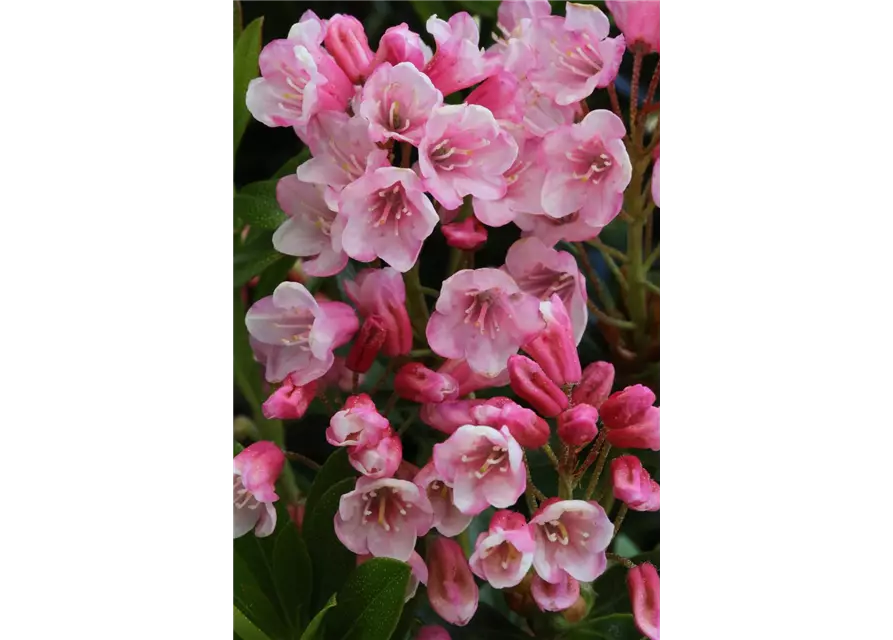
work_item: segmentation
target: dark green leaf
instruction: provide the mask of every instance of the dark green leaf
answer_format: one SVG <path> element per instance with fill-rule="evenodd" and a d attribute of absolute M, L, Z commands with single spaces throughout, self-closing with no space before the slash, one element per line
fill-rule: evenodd
<path fill-rule="evenodd" d="M 469 14 L 492 18 L 496 18 L 498 9 L 500 2 L 497 0 L 460 0 L 459 3 Z M 445 16 L 439 16 L 445 19 Z"/>
<path fill-rule="evenodd" d="M 296 527 L 289 522 L 276 537 L 272 558 L 273 577 L 276 589 L 290 622 L 294 628 L 301 628 L 305 616 L 309 617 L 310 602 L 312 587 L 312 573 L 311 562 L 304 542 Z"/>
<path fill-rule="evenodd" d="M 561 636 L 562 640 L 639 640 L 642 636 L 641 632 L 636 628 L 632 614 L 614 614 L 593 619 L 587 619 Z"/>
<path fill-rule="evenodd" d="M 501 613 L 491 606 L 480 602 L 478 608 L 468 625 L 461 627 L 448 625 L 448 632 L 453 640 L 529 640 L 530 636 L 517 627 Z"/>
<path fill-rule="evenodd" d="M 302 634 L 299 640 L 323 640 L 321 627 L 327 611 L 337 604 L 336 595 L 333 595 L 320 611 L 316 614 Z"/>
<path fill-rule="evenodd" d="M 234 129 L 234 155 L 238 148 L 240 140 L 251 117 L 246 105 L 246 95 L 249 82 L 258 75 L 258 60 L 261 44 L 261 34 L 263 22 L 263 16 L 255 20 L 244 29 L 234 47 L 234 109 L 233 113 Z"/>
<path fill-rule="evenodd" d="M 626 581 L 627 569 L 621 565 L 617 564 L 611 566 L 591 584 L 595 594 L 595 600 L 589 615 L 589 619 L 616 613 L 632 613 Z M 635 565 L 647 561 L 659 568 L 659 549 L 636 556 L 630 559 Z"/>
<path fill-rule="evenodd" d="M 340 448 L 331 454 L 317 474 L 312 486 L 306 502 L 306 514 L 312 514 L 318 501 L 327 490 L 337 483 L 347 478 L 354 478 L 356 473 L 349 461 L 346 448 Z"/>
<path fill-rule="evenodd" d="M 268 193 L 256 194 L 243 191 L 234 196 L 233 207 L 234 222 L 237 219 L 243 223 L 259 229 L 275 230 L 285 221 L 286 216 L 282 211 L 274 195 L 270 196 Z"/>
<path fill-rule="evenodd" d="M 280 260 L 275 262 L 264 270 L 261 274 L 258 282 L 253 291 L 255 300 L 271 295 L 277 286 L 288 279 L 288 275 L 291 270 L 295 266 L 296 258 L 292 256 L 282 255 Z"/>
<path fill-rule="evenodd" d="M 272 233 L 268 231 L 262 231 L 244 243 L 235 242 L 233 261 L 234 269 L 234 287 L 239 287 L 245 284 L 255 276 L 260 274 L 271 266 L 287 258 L 272 248 Z M 244 316 L 241 321 L 244 323 Z"/>
<path fill-rule="evenodd" d="M 248 338 L 248 334 L 245 322 L 245 308 L 238 289 L 234 291 L 234 323 L 233 327 L 234 339 L 234 376 L 239 389 L 256 414 L 260 412 L 262 398 L 261 375 L 258 363 L 254 359 Z"/>
<path fill-rule="evenodd" d="M 304 536 L 313 565 L 314 595 L 316 606 L 320 607 L 332 594 L 336 592 L 356 565 L 356 555 L 345 548 L 335 534 L 333 520 L 338 509 L 341 495 L 354 489 L 355 479 L 351 477 L 336 483 L 323 493 L 313 506 L 313 512 L 307 509 L 303 525 Z"/>
<path fill-rule="evenodd" d="M 240 453 L 244 448 L 240 443 L 236 442 L 234 442 L 234 457 Z"/>
<path fill-rule="evenodd" d="M 388 558 L 374 558 L 356 568 L 338 593 L 338 604 L 328 623 L 330 637 L 345 640 L 388 640 L 396 627 L 402 612 L 410 571 L 409 564 Z"/>
<path fill-rule="evenodd" d="M 234 548 L 233 558 L 234 594 L 234 603 L 243 614 L 256 626 L 269 636 L 276 638 L 284 637 L 287 633 L 287 628 L 273 603 L 273 588 L 270 584 L 263 587 L 256 572 L 252 571 L 250 560 L 246 560 L 241 553 Z M 255 537 L 252 532 L 239 539 L 248 542 Z"/>
<path fill-rule="evenodd" d="M 410 0 L 413 7 L 424 24 L 430 16 L 436 15 L 443 20 L 447 20 L 454 12 L 441 0 Z"/>
<path fill-rule="evenodd" d="M 274 175 L 274 178 L 279 178 L 295 174 L 298 167 L 306 161 L 310 156 L 310 152 L 309 148 L 305 147 L 298 154 L 287 161 L 280 167 Z"/>
<path fill-rule="evenodd" d="M 239 0 L 235 0 L 233 4 L 234 6 L 234 46 L 238 41 L 239 37 L 242 32 L 242 11 L 241 4 Z"/>
<path fill-rule="evenodd" d="M 234 605 L 234 633 L 238 633 L 241 640 L 270 640 L 268 636 L 253 623 Z"/>

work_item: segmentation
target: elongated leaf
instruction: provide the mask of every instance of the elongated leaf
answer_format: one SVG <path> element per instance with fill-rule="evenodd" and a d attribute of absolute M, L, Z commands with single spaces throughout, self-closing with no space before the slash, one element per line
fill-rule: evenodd
<path fill-rule="evenodd" d="M 237 288 L 243 286 L 250 281 L 253 277 L 262 273 L 268 268 L 275 264 L 279 263 L 283 259 L 283 255 L 271 248 L 259 247 L 255 249 L 234 255 L 233 272 L 233 286 Z"/>
<path fill-rule="evenodd" d="M 309 618 L 310 601 L 312 589 L 312 571 L 311 562 L 304 541 L 295 526 L 286 526 L 276 537 L 272 557 L 272 565 L 274 584 L 292 628 L 301 628 L 305 618 Z"/>
<path fill-rule="evenodd" d="M 618 564 L 611 567 L 591 584 L 595 594 L 595 600 L 588 618 L 597 618 L 616 613 L 631 613 L 632 609 L 630 603 L 626 581 L 627 569 Z M 653 564 L 659 568 L 659 549 L 635 556 L 630 560 L 635 564 L 640 564 L 647 561 Z"/>
<path fill-rule="evenodd" d="M 264 18 L 260 17 L 255 20 L 244 29 L 234 47 L 234 108 L 233 112 L 234 130 L 234 155 L 238 148 L 240 140 L 251 117 L 246 105 L 246 95 L 249 82 L 259 74 L 258 61 L 261 44 L 261 32 Z"/>
<path fill-rule="evenodd" d="M 477 610 L 468 625 L 460 627 L 445 624 L 452 640 L 526 640 L 531 637 L 516 626 L 500 612 L 488 604 L 480 602 Z"/>
<path fill-rule="evenodd" d="M 322 609 L 316 614 L 302 634 L 299 640 L 323 640 L 322 630 L 322 626 L 326 613 L 337 604 L 337 599 L 334 593 Z"/>
<path fill-rule="evenodd" d="M 312 486 L 306 502 L 306 513 L 311 515 L 314 511 L 317 503 L 324 493 L 335 484 L 347 478 L 354 478 L 357 474 L 349 462 L 346 448 L 340 448 L 331 454 L 317 474 Z"/>
<path fill-rule="evenodd" d="M 356 568 L 338 593 L 338 605 L 329 619 L 329 637 L 344 640 L 388 640 L 395 629 L 402 613 L 406 589 L 410 574 L 410 567 L 406 563 L 386 558 L 375 558 Z"/>
<path fill-rule="evenodd" d="M 275 230 L 285 221 L 286 217 L 275 198 L 275 190 L 272 196 L 267 192 L 258 190 L 253 192 L 248 192 L 244 190 L 234 196 L 233 205 L 234 221 L 238 220 L 254 228 L 262 229 Z"/>
<path fill-rule="evenodd" d="M 259 365 L 254 359 L 252 350 L 249 342 L 247 329 L 245 325 L 245 308 L 238 289 L 234 293 L 234 323 L 233 327 L 234 341 L 234 377 L 240 391 L 252 407 L 255 414 L 259 413 L 262 401 L 261 375 Z"/>
<path fill-rule="evenodd" d="M 234 16 L 233 20 L 234 34 L 234 47 L 238 40 L 243 30 L 242 25 L 242 10 L 240 0 L 235 0 L 233 4 L 234 8 Z"/>
<path fill-rule="evenodd" d="M 276 638 L 284 637 L 288 630 L 272 601 L 274 597 L 271 586 L 264 587 L 258 579 L 250 564 L 238 551 L 234 549 L 233 559 L 234 595 L 234 605 L 257 627 L 269 636 Z M 250 533 L 246 537 L 254 538 L 254 534 Z"/>
<path fill-rule="evenodd" d="M 614 614 L 593 619 L 588 619 L 561 636 L 562 640 L 639 640 L 642 636 L 641 632 L 636 628 L 632 614 Z"/>
<path fill-rule="evenodd" d="M 297 168 L 307 160 L 310 156 L 310 151 L 307 146 L 296 155 L 284 163 L 277 171 L 274 175 L 274 178 L 279 178 L 294 174 L 296 173 Z"/>
<path fill-rule="evenodd" d="M 315 504 L 312 512 L 308 509 L 305 513 L 303 533 L 313 565 L 314 599 L 317 607 L 321 607 L 332 594 L 336 592 L 356 565 L 356 556 L 343 546 L 335 534 L 333 520 L 338 509 L 341 496 L 354 488 L 355 482 L 354 478 L 348 478 L 336 483 L 323 493 Z"/>
<path fill-rule="evenodd" d="M 244 448 L 240 443 L 236 442 L 234 442 L 234 457 L 240 453 Z"/>
<path fill-rule="evenodd" d="M 242 640 L 270 640 L 270 638 L 258 627 L 253 623 L 234 605 L 234 632 L 237 633 Z"/>

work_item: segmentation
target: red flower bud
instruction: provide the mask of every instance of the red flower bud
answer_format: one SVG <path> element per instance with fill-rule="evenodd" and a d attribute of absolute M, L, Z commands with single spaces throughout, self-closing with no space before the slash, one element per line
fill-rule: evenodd
<path fill-rule="evenodd" d="M 545 321 L 545 328 L 526 344 L 522 347 L 540 366 L 553 382 L 560 386 L 575 384 L 580 381 L 582 376 L 580 360 L 577 351 L 572 322 L 561 299 L 556 293 L 551 298 L 540 303 L 540 312 Z"/>
<path fill-rule="evenodd" d="M 611 395 L 600 407 L 600 414 L 604 425 L 607 430 L 607 440 L 614 446 L 629 448 L 647 448 L 657 451 L 660 447 L 659 408 L 652 406 L 655 399 L 654 392 L 642 385 L 633 385 Z"/>
<path fill-rule="evenodd" d="M 585 403 L 598 408 L 610 396 L 615 376 L 614 366 L 608 362 L 599 361 L 588 365 L 583 371 L 581 380 L 572 393 L 572 397 L 575 404 Z"/>
<path fill-rule="evenodd" d="M 511 387 L 519 396 L 529 403 L 540 415 L 548 417 L 555 417 L 568 406 L 569 402 L 567 397 L 557 385 L 546 375 L 538 364 L 529 358 L 519 355 L 512 355 L 508 361 L 508 365 Z"/>
<path fill-rule="evenodd" d="M 646 562 L 635 567 L 627 572 L 627 581 L 635 624 L 644 635 L 651 640 L 659 640 L 660 596 L 659 575 L 655 567 L 651 564 Z"/>
<path fill-rule="evenodd" d="M 587 404 L 580 404 L 567 409 L 558 416 L 558 423 L 557 430 L 559 438 L 566 444 L 573 446 L 582 446 L 593 440 L 598 433 L 597 422 L 599 414 L 596 408 Z"/>
<path fill-rule="evenodd" d="M 346 359 L 345 366 L 352 371 L 359 373 L 364 373 L 368 371 L 383 345 L 387 336 L 386 328 L 379 317 L 374 315 L 365 319 Z"/>
<path fill-rule="evenodd" d="M 317 382 L 313 381 L 303 386 L 294 385 L 289 374 L 278 389 L 272 393 L 262 406 L 263 415 L 268 419 L 299 419 L 304 415 L 316 393 L 318 386 Z"/>
<path fill-rule="evenodd" d="M 630 455 L 624 455 L 611 461 L 611 468 L 613 491 L 616 498 L 626 503 L 630 509 L 638 511 L 659 511 L 660 495 L 660 485 L 652 479 L 637 457 Z"/>
<path fill-rule="evenodd" d="M 472 216 L 460 222 L 456 222 L 442 225 L 441 230 L 446 239 L 449 246 L 469 251 L 475 251 L 481 247 L 486 243 L 488 234 L 486 229 L 477 219 Z"/>
<path fill-rule="evenodd" d="M 458 382 L 451 375 L 435 372 L 420 363 L 412 362 L 400 368 L 394 377 L 394 389 L 399 397 L 415 402 L 424 403 L 437 403 L 458 398 Z"/>

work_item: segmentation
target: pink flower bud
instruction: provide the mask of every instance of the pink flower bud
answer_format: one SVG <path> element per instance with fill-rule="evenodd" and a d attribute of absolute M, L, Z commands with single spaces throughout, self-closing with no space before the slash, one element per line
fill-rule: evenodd
<path fill-rule="evenodd" d="M 437 372 L 450 374 L 459 384 L 458 396 L 461 397 L 478 390 L 486 388 L 501 387 L 509 384 L 509 378 L 507 368 L 495 376 L 489 376 L 475 372 L 469 366 L 466 360 L 449 359 L 438 368 Z"/>
<path fill-rule="evenodd" d="M 474 423 L 471 413 L 472 408 L 485 403 L 486 399 L 476 399 L 474 400 L 459 400 L 445 401 L 441 403 L 428 403 L 423 405 L 420 411 L 420 419 L 430 427 L 447 434 L 451 434 L 461 426 Z"/>
<path fill-rule="evenodd" d="M 367 394 L 358 394 L 348 398 L 343 409 L 335 414 L 330 421 L 330 425 L 326 431 L 326 438 L 329 443 L 335 446 L 375 445 L 381 439 L 390 432 L 390 422 L 378 412 L 373 401 Z"/>
<path fill-rule="evenodd" d="M 556 384 L 548 377 L 537 363 L 526 357 L 519 355 L 513 355 L 508 360 L 508 365 L 511 387 L 519 396 L 532 405 L 537 412 L 546 417 L 555 417 L 569 405 L 568 398 Z"/>
<path fill-rule="evenodd" d="M 415 637 L 415 640 L 450 640 L 450 637 L 448 633 L 443 627 L 436 625 L 426 625 L 428 626 L 421 627 Z"/>
<path fill-rule="evenodd" d="M 442 225 L 441 230 L 449 246 L 468 251 L 475 251 L 484 245 L 487 240 L 487 230 L 474 216 L 466 218 L 464 221 Z"/>
<path fill-rule="evenodd" d="M 376 442 L 368 442 L 348 448 L 348 457 L 351 465 L 362 474 L 374 479 L 393 477 L 402 459 L 402 443 L 400 439 L 392 430 L 388 429 L 387 433 Z"/>
<path fill-rule="evenodd" d="M 557 385 L 563 386 L 580 382 L 582 375 L 580 362 L 577 352 L 573 326 L 564 304 L 558 294 L 553 294 L 550 299 L 540 302 L 540 312 L 546 323 L 544 329 L 522 347 L 540 366 L 547 376 Z"/>
<path fill-rule="evenodd" d="M 409 29 L 406 22 L 396 26 L 388 28 L 380 39 L 378 49 L 373 62 L 373 68 L 385 62 L 396 65 L 402 62 L 409 62 L 420 70 L 425 66 L 426 59 L 424 50 L 426 46 L 419 35 Z"/>
<path fill-rule="evenodd" d="M 443 619 L 452 624 L 462 626 L 468 624 L 478 607 L 479 591 L 461 547 L 457 542 L 451 539 L 438 536 L 428 546 L 427 561 L 429 573 L 428 595 L 431 606 Z"/>
<path fill-rule="evenodd" d="M 469 560 L 469 564 L 474 574 L 485 580 L 498 589 L 513 587 L 520 583 L 532 565 L 535 548 L 534 538 L 522 514 L 506 510 L 501 510 L 496 512 L 491 520 L 488 531 L 479 534 L 473 554 Z"/>
<path fill-rule="evenodd" d="M 645 470 L 638 458 L 632 455 L 624 455 L 611 461 L 611 470 L 614 496 L 618 499 L 626 503 L 630 509 L 638 511 L 659 511 L 660 491 L 659 484 L 651 478 L 649 473 Z"/>
<path fill-rule="evenodd" d="M 262 405 L 263 415 L 268 419 L 299 419 L 305 414 L 310 403 L 314 397 L 318 387 L 316 380 L 302 386 L 293 385 L 290 375 L 283 382 L 283 383 Z"/>
<path fill-rule="evenodd" d="M 596 408 L 587 404 L 578 404 L 566 410 L 559 415 L 557 421 L 557 430 L 559 438 L 566 444 L 573 446 L 582 446 L 593 440 L 598 433 L 597 422 L 599 414 Z"/>
<path fill-rule="evenodd" d="M 374 315 L 365 319 L 346 358 L 345 366 L 353 372 L 364 373 L 369 370 L 383 345 L 387 336 L 387 332 L 381 319 Z"/>
<path fill-rule="evenodd" d="M 234 539 L 244 535 L 254 527 L 256 537 L 268 536 L 274 531 L 276 524 L 276 511 L 273 503 L 279 499 L 275 491 L 275 483 L 285 466 L 285 456 L 279 447 L 271 442 L 263 441 L 252 444 L 233 458 L 234 522 Z"/>
<path fill-rule="evenodd" d="M 580 595 L 580 583 L 567 573 L 563 573 L 559 582 L 552 584 L 535 575 L 531 583 L 531 592 L 537 605 L 541 610 L 554 612 L 566 610 L 576 603 Z"/>
<path fill-rule="evenodd" d="M 614 446 L 629 448 L 647 448 L 657 451 L 660 447 L 659 408 L 652 406 L 655 400 L 654 392 L 642 385 L 633 385 L 611 395 L 600 407 L 600 415 L 607 432 L 607 440 Z"/>
<path fill-rule="evenodd" d="M 635 623 L 638 629 L 650 640 L 659 640 L 660 596 L 659 575 L 655 567 L 651 564 L 646 562 L 629 570 L 627 574 L 627 580 Z"/>
<path fill-rule="evenodd" d="M 328 26 L 324 43 L 327 50 L 352 82 L 357 85 L 364 79 L 373 60 L 374 54 L 369 47 L 367 38 L 362 23 L 352 16 L 340 14 L 335 14 L 328 22 Z"/>
<path fill-rule="evenodd" d="M 634 44 L 639 43 L 644 46 L 646 52 L 652 50 L 659 53 L 660 49 L 660 5 L 659 0 L 608 0 L 607 7 L 613 16 L 617 26 L 623 34 L 631 51 Z"/>
<path fill-rule="evenodd" d="M 488 108 L 498 120 L 505 120 L 516 123 L 520 123 L 525 115 L 525 105 L 519 92 L 519 82 L 513 74 L 505 71 L 501 71 L 487 79 L 471 92 L 466 99 L 466 103 L 479 105 Z"/>
<path fill-rule="evenodd" d="M 599 361 L 588 365 L 583 371 L 581 380 L 572 393 L 573 403 L 578 404 L 585 403 L 600 409 L 602 403 L 610 396 L 612 387 L 614 382 L 615 372 L 613 365 L 608 362 Z"/>
<path fill-rule="evenodd" d="M 412 347 L 412 330 L 406 306 L 405 288 L 401 273 L 391 267 L 380 269 L 365 269 L 359 273 L 354 281 L 344 280 L 344 290 L 365 318 L 376 314 L 383 322 L 387 330 L 387 337 L 381 351 L 388 357 L 408 354 Z"/>
<path fill-rule="evenodd" d="M 420 363 L 412 362 L 400 368 L 394 377 L 394 388 L 399 397 L 415 402 L 424 403 L 439 403 L 445 400 L 452 400 L 458 397 L 458 384 L 452 376 L 435 372 Z"/>
<path fill-rule="evenodd" d="M 476 406 L 471 409 L 471 414 L 474 424 L 491 426 L 497 428 L 506 426 L 512 435 L 525 448 L 538 448 L 544 446 L 548 441 L 550 432 L 548 423 L 532 410 L 522 407 L 508 398 L 498 397 L 487 400 L 484 404 Z"/>

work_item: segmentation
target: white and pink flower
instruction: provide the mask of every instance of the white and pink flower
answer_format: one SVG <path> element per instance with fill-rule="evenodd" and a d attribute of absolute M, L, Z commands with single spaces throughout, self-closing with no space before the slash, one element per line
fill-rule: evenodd
<path fill-rule="evenodd" d="M 426 24 L 426 29 L 435 39 L 437 46 L 434 55 L 425 65 L 424 70 L 435 86 L 446 96 L 458 90 L 474 85 L 488 76 L 488 70 L 483 51 L 479 46 L 479 29 L 477 24 L 467 12 L 458 12 L 450 17 L 448 23 L 434 15 L 429 18 Z"/>
<path fill-rule="evenodd" d="M 455 506 L 453 498 L 453 491 L 438 473 L 432 461 L 425 465 L 414 478 L 413 482 L 420 487 L 427 497 L 432 507 L 434 516 L 433 525 L 442 535 L 449 537 L 455 536 L 465 530 L 472 520 L 472 515 L 463 513 Z"/>
<path fill-rule="evenodd" d="M 372 140 L 382 142 L 393 139 L 418 145 L 422 137 L 425 125 L 431 112 L 442 104 L 443 97 L 440 91 L 432 84 L 430 79 L 409 62 L 403 62 L 393 66 L 389 63 L 384 63 L 377 67 L 363 86 L 359 109 L 359 114 L 369 121 L 369 133 Z"/>
<path fill-rule="evenodd" d="M 474 573 L 497 589 L 516 586 L 521 582 L 532 564 L 535 547 L 535 541 L 522 514 L 501 509 L 492 516 L 488 531 L 479 533 L 474 552 L 469 560 L 469 565 Z"/>
<path fill-rule="evenodd" d="M 268 537 L 275 529 L 277 518 L 274 502 L 279 499 L 275 491 L 275 483 L 285 465 L 285 455 L 273 442 L 262 441 L 250 445 L 233 458 L 234 524 L 233 537 L 238 538 L 254 528 L 256 537 Z"/>
<path fill-rule="evenodd" d="M 605 571 L 607 561 L 605 552 L 613 536 L 613 526 L 599 503 L 580 500 L 561 500 L 553 497 L 543 503 L 530 522 L 536 541 L 536 548 L 533 564 L 538 575 L 547 582 L 555 584 L 563 580 L 565 572 L 577 580 L 587 582 L 594 580 Z"/>

